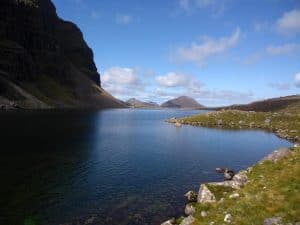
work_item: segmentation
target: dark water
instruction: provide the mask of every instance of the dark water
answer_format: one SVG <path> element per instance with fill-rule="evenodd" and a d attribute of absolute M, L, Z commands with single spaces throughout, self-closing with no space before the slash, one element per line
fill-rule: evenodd
<path fill-rule="evenodd" d="M 199 183 L 223 179 L 213 172 L 215 167 L 230 167 L 236 171 L 249 166 L 275 148 L 291 145 L 286 141 L 278 138 L 272 134 L 260 131 L 232 131 L 189 127 L 176 128 L 172 125 L 164 122 L 165 118 L 191 115 L 198 111 L 129 110 L 108 110 L 92 112 L 44 112 L 4 113 L 0 114 L 0 173 L 1 177 L 0 192 L 0 224 L 61 224 L 69 222 L 81 224 L 88 222 L 96 224 L 129 224 L 157 224 L 174 215 L 182 214 L 184 206 L 183 194 L 190 189 L 198 190 Z"/>

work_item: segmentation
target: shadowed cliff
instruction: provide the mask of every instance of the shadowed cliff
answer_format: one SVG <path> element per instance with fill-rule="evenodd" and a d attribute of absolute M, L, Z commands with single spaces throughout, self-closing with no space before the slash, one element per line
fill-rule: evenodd
<path fill-rule="evenodd" d="M 55 7 L 50 0 L 2 0 L 0 3 L 0 105 L 9 105 L 13 107 L 30 108 L 44 108 L 53 107 L 57 108 L 74 107 L 87 107 L 91 108 L 114 107 L 124 107 L 124 104 L 105 92 L 101 87 L 100 76 L 95 65 L 93 58 L 93 53 L 84 40 L 82 33 L 76 25 L 70 22 L 64 21 L 57 16 Z"/>

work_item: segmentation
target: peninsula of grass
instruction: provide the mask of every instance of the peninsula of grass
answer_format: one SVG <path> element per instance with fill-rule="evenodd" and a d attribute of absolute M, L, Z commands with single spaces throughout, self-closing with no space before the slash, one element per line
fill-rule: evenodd
<path fill-rule="evenodd" d="M 266 112 L 243 111 L 235 110 L 225 110 L 210 112 L 206 114 L 201 114 L 189 117 L 176 120 L 176 122 L 195 126 L 210 127 L 222 128 L 227 129 L 262 129 L 276 133 L 279 137 L 287 139 L 294 142 L 300 142 L 300 103 L 296 103 L 278 111 Z"/>

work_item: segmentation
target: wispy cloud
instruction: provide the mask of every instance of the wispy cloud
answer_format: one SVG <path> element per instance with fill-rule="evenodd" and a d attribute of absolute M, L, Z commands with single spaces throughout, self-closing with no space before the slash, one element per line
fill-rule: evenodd
<path fill-rule="evenodd" d="M 133 20 L 133 17 L 131 15 L 125 14 L 117 14 L 115 18 L 115 22 L 118 24 L 122 25 L 126 25 L 130 24 Z"/>
<path fill-rule="evenodd" d="M 295 9 L 288 12 L 284 13 L 282 17 L 278 19 L 275 25 L 278 32 L 284 34 L 288 35 L 292 35 L 297 33 L 300 32 L 300 10 Z"/>
<path fill-rule="evenodd" d="M 269 83 L 268 86 L 274 89 L 279 90 L 290 90 L 290 84 L 288 83 Z"/>
<path fill-rule="evenodd" d="M 206 38 L 202 43 L 193 43 L 188 47 L 179 48 L 175 53 L 176 54 L 172 57 L 177 61 L 182 62 L 191 62 L 196 64 L 199 66 L 203 66 L 208 58 L 212 57 L 212 56 L 221 54 L 234 47 L 238 42 L 240 38 L 241 34 L 241 32 L 239 28 L 237 28 L 232 34 L 232 35 L 228 37 L 224 37 L 217 39 L 210 38 Z"/>
<path fill-rule="evenodd" d="M 266 52 L 271 55 L 290 55 L 300 50 L 300 46 L 299 44 L 291 43 L 287 43 L 289 44 L 285 44 L 277 46 L 271 45 L 266 48 Z"/>
<path fill-rule="evenodd" d="M 225 10 L 225 0 L 179 0 L 179 7 L 183 10 L 188 14 L 192 14 L 191 13 L 196 11 L 197 10 L 202 10 L 206 9 L 210 11 L 210 15 L 214 16 L 212 17 L 217 17 L 221 15 L 222 15 Z"/>

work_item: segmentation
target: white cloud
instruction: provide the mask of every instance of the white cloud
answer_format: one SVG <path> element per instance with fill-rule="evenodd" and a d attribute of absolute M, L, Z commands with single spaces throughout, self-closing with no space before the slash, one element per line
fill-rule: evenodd
<path fill-rule="evenodd" d="M 300 32 L 300 10 L 295 10 L 297 9 L 284 13 L 282 17 L 277 20 L 276 25 L 277 31 L 283 34 L 286 34 L 291 35 Z"/>
<path fill-rule="evenodd" d="M 295 81 L 295 85 L 300 88 L 300 72 L 296 74 L 295 75 L 294 79 Z"/>
<path fill-rule="evenodd" d="M 140 80 L 139 73 L 139 69 L 135 68 L 113 67 L 111 67 L 104 71 L 102 76 L 101 77 L 102 85 L 104 89 L 105 89 L 113 95 L 117 97 L 117 98 L 124 99 L 125 96 L 130 96 L 128 97 L 139 95 L 143 92 L 144 87 L 144 83 Z"/>
<path fill-rule="evenodd" d="M 232 34 L 231 36 L 227 37 L 223 37 L 218 39 L 206 38 L 204 42 L 199 44 L 197 43 L 192 43 L 190 47 L 180 48 L 179 48 L 175 54 L 175 59 L 179 61 L 183 61 L 196 63 L 197 65 L 202 66 L 205 62 L 206 59 L 212 56 L 220 54 L 233 47 L 237 44 L 240 38 L 241 33 L 239 28 L 237 28 Z"/>
<path fill-rule="evenodd" d="M 155 78 L 158 85 L 159 84 L 160 86 L 169 87 L 184 87 L 188 85 L 192 82 L 192 78 L 188 75 L 179 73 L 171 72 L 163 76 L 158 76 Z"/>
<path fill-rule="evenodd" d="M 300 45 L 298 44 L 290 43 L 292 44 L 286 44 L 278 46 L 269 46 L 266 48 L 266 52 L 271 55 L 287 55 L 292 54 L 299 50 L 300 49 Z"/>
<path fill-rule="evenodd" d="M 124 14 L 117 14 L 115 18 L 116 23 L 122 25 L 126 25 L 131 23 L 133 19 L 134 18 L 130 15 Z"/>
<path fill-rule="evenodd" d="M 137 75 L 137 70 L 135 69 L 129 68 L 115 67 L 111 67 L 105 71 L 102 77 L 103 84 L 104 83 L 121 84 L 125 84 L 129 85 L 138 84 L 139 82 Z"/>

